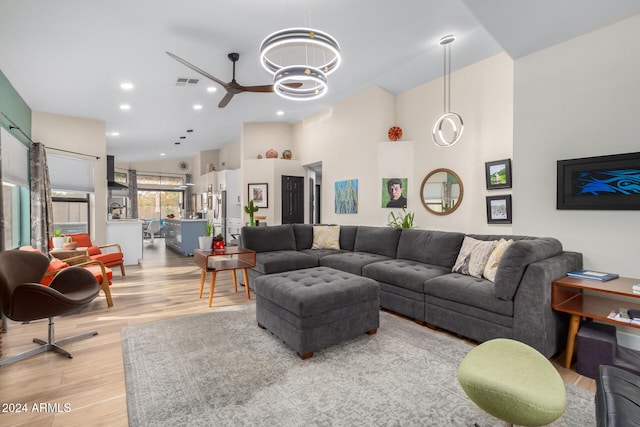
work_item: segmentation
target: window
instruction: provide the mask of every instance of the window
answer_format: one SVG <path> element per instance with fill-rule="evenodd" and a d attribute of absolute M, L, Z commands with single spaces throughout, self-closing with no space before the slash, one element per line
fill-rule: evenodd
<path fill-rule="evenodd" d="M 48 153 L 47 160 L 52 191 L 53 222 L 54 229 L 61 229 L 62 234 L 86 232 L 90 232 L 91 205 L 91 195 L 94 191 L 94 161 Z"/>
<path fill-rule="evenodd" d="M 179 218 L 183 205 L 185 182 L 185 177 L 182 175 L 171 175 L 151 174 L 137 173 L 138 197 L 138 217 L 144 219 L 172 217 Z"/>
<path fill-rule="evenodd" d="M 53 213 L 54 229 L 61 229 L 62 234 L 77 233 L 89 233 L 90 227 L 90 197 L 88 193 L 80 193 L 53 191 L 52 196 Z"/>
<path fill-rule="evenodd" d="M 28 148 L 3 128 L 0 133 L 2 152 L 2 179 L 4 226 L 4 249 L 11 249 L 30 244 L 30 215 L 29 182 L 28 172 L 29 168 Z"/>

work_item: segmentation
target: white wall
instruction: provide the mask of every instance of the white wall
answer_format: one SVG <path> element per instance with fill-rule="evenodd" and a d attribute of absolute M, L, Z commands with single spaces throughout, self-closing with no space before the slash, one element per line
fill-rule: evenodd
<path fill-rule="evenodd" d="M 518 195 L 514 199 L 514 233 L 519 234 L 545 235 L 557 237 L 566 249 L 583 252 L 585 268 L 614 272 L 629 277 L 640 277 L 638 239 L 640 235 L 640 211 L 598 211 L 556 210 L 556 160 L 640 151 L 640 93 L 640 15 L 625 20 L 520 59 L 515 64 L 514 190 Z"/>
<path fill-rule="evenodd" d="M 321 218 L 323 223 L 374 225 L 383 225 L 387 222 L 380 219 L 380 194 L 381 182 L 378 171 L 378 143 L 388 141 L 387 130 L 395 124 L 394 101 L 393 96 L 379 87 L 372 87 L 322 112 L 295 124 L 293 138 L 294 142 L 293 157 L 305 165 L 322 161 L 322 209 Z M 334 185 L 335 181 L 358 179 L 358 214 L 335 214 Z"/>
<path fill-rule="evenodd" d="M 484 162 L 512 158 L 513 112 L 513 62 L 507 54 L 501 53 L 452 73 L 451 78 L 451 110 L 459 114 L 464 122 L 464 132 L 459 142 L 450 148 L 437 147 L 432 138 L 432 127 L 443 111 L 443 78 L 435 80 L 396 96 L 396 116 L 398 124 L 403 130 L 403 139 L 413 140 L 415 144 L 414 176 L 410 180 L 410 207 L 416 214 L 416 224 L 421 228 L 481 233 L 510 234 L 511 225 L 488 225 L 486 214 L 486 196 L 492 195 L 511 194 L 511 189 L 486 191 Z M 463 199 L 459 208 L 450 215 L 440 216 L 428 213 L 420 201 L 419 190 L 423 179 L 431 171 L 438 168 L 449 168 L 460 176 L 464 189 Z"/>
<path fill-rule="evenodd" d="M 32 116 L 32 140 L 44 143 L 47 148 L 54 148 L 82 153 L 101 158 L 94 162 L 94 183 L 95 187 L 94 204 L 91 208 L 93 214 L 90 233 L 97 244 L 106 244 L 107 189 L 106 170 L 106 128 L 105 121 L 33 111 Z M 79 158 L 88 159 L 84 155 Z"/>
<path fill-rule="evenodd" d="M 443 84 L 441 79 L 425 84 L 394 97 L 379 87 L 372 87 L 320 113 L 294 125 L 294 159 L 299 159 L 303 165 L 322 161 L 322 223 L 386 225 L 391 209 L 381 208 L 381 193 L 382 177 L 408 177 L 408 210 L 416 213 L 416 225 L 421 228 L 475 232 L 511 233 L 511 225 L 487 225 L 485 196 L 492 194 L 509 194 L 510 190 L 488 192 L 485 187 L 484 162 L 512 157 L 513 115 L 513 61 L 503 52 L 452 74 L 451 107 L 465 119 L 465 132 L 459 144 L 447 149 L 435 146 L 431 137 L 432 125 L 443 112 Z M 455 213 L 445 216 L 438 216 L 428 213 L 420 201 L 419 189 L 423 179 L 429 171 L 442 167 L 450 168 L 460 175 L 465 189 L 462 204 Z M 359 182 L 358 213 L 349 215 L 334 213 L 334 182 L 357 178 Z M 404 133 L 400 141 L 389 143 L 387 132 L 392 125 L 400 126 Z M 397 151 L 389 146 L 396 143 Z"/>

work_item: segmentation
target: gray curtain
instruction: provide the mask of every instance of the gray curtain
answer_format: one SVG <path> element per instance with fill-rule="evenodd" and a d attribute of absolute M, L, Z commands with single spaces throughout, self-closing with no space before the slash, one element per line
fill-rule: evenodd
<path fill-rule="evenodd" d="M 36 142 L 30 145 L 30 192 L 31 222 L 31 245 L 44 253 L 48 253 L 48 239 L 53 233 L 52 202 L 51 189 L 47 164 L 45 148 L 42 143 Z"/>
<path fill-rule="evenodd" d="M 138 189 L 137 184 L 137 171 L 129 169 L 128 172 L 128 179 L 130 206 L 131 218 L 137 219 L 139 217 L 138 212 L 138 204 L 137 193 Z"/>

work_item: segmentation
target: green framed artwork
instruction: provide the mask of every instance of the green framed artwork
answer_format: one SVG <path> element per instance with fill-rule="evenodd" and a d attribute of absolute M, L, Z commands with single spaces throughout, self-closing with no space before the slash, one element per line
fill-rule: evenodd
<path fill-rule="evenodd" d="M 381 187 L 382 194 L 381 201 L 382 199 L 381 207 L 386 208 L 406 208 L 407 204 L 407 186 L 408 178 L 382 178 L 382 189 Z"/>

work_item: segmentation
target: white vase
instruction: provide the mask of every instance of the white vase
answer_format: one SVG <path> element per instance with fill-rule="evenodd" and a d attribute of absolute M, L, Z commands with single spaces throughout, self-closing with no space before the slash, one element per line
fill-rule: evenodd
<path fill-rule="evenodd" d="M 214 236 L 199 236 L 199 246 L 200 250 L 205 251 L 210 251 L 212 247 L 213 237 Z"/>
<path fill-rule="evenodd" d="M 62 236 L 63 237 L 52 237 L 52 241 L 54 249 L 63 249 L 63 246 L 66 240 L 66 237 Z"/>

